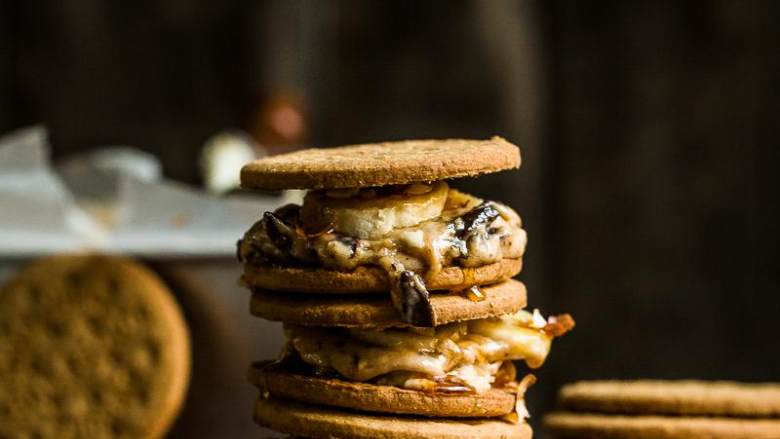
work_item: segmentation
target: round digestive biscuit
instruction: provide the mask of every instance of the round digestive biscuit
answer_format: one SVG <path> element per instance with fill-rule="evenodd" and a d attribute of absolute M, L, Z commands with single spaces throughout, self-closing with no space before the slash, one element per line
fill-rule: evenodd
<path fill-rule="evenodd" d="M 102 256 L 74 255 L 45 258 L 31 264 L 0 290 L 0 437 L 24 437 L 157 438 L 163 436 L 177 414 L 185 395 L 189 376 L 189 340 L 184 320 L 170 292 L 152 272 L 130 261 Z"/>
<path fill-rule="evenodd" d="M 350 272 L 344 272 L 319 268 L 282 267 L 276 266 L 259 266 L 246 264 L 244 268 L 243 281 L 247 286 L 266 290 L 324 294 L 335 293 L 339 294 L 376 292 L 386 294 L 391 287 L 386 271 L 378 267 L 362 266 Z M 522 270 L 522 260 L 506 258 L 498 262 L 475 268 L 455 267 L 447 267 L 425 280 L 426 286 L 430 291 L 443 290 L 461 290 L 476 285 L 487 285 L 503 281 L 516 275 Z"/>
<path fill-rule="evenodd" d="M 499 136 L 485 140 L 454 139 L 432 140 L 411 140 L 346 146 L 322 149 L 310 149 L 264 158 L 245 165 L 241 171 L 241 184 L 243 188 L 268 190 L 291 189 L 330 189 L 364 187 L 425 182 L 490 173 L 519 167 L 521 163 L 519 149 Z"/>
<path fill-rule="evenodd" d="M 436 439 L 497 439 L 530 439 L 532 435 L 531 428 L 525 423 L 515 424 L 500 420 L 488 419 L 442 419 L 392 415 L 367 414 L 363 413 L 304 404 L 276 398 L 261 396 L 256 403 L 254 417 L 258 424 L 285 433 L 315 439 L 335 438 L 346 439 L 419 439 L 423 438 Z"/>
<path fill-rule="evenodd" d="M 405 327 L 410 325 L 401 320 L 398 311 L 393 307 L 388 292 L 386 297 L 359 295 L 332 295 L 326 296 L 281 294 L 256 290 L 252 296 L 250 308 L 253 314 L 264 319 L 307 326 L 328 326 L 370 328 Z M 460 294 L 431 294 L 430 301 L 433 311 L 433 326 L 462 321 L 493 317 L 518 311 L 526 306 L 526 288 L 520 281 L 509 280 L 504 282 L 480 288 L 486 298 L 480 301 L 474 301 Z"/>
<path fill-rule="evenodd" d="M 515 411 L 516 394 L 509 391 L 495 388 L 481 394 L 473 393 L 438 393 L 404 389 L 392 386 L 380 385 L 307 375 L 294 371 L 290 367 L 277 363 L 265 362 L 252 365 L 249 371 L 249 380 L 263 391 L 277 397 L 299 401 L 312 404 L 339 407 L 364 411 L 397 414 L 412 414 L 430 417 L 499 417 Z"/>
<path fill-rule="evenodd" d="M 744 383 L 721 381 L 710 382 L 689 380 L 679 381 L 639 380 L 637 381 L 587 381 L 570 384 L 563 387 L 559 394 L 559 399 L 563 407 L 579 411 L 617 413 L 730 416 L 747 417 L 780 417 L 780 383 Z"/>
<path fill-rule="evenodd" d="M 743 419 L 733 418 L 670 416 L 637 416 L 590 414 L 579 414 L 562 412 L 548 415 L 544 418 L 544 426 L 554 439 L 719 439 L 780 439 L 780 419 Z"/>

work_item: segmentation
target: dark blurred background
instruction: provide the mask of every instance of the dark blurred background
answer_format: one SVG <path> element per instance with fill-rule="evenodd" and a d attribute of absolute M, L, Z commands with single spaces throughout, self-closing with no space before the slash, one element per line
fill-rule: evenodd
<path fill-rule="evenodd" d="M 160 156 L 167 177 L 198 185 L 197 157 L 206 138 L 232 126 L 243 129 L 267 146 L 281 151 L 296 145 L 320 146 L 403 138 L 505 136 L 522 147 L 522 170 L 456 183 L 478 194 L 507 202 L 523 215 L 531 240 L 522 279 L 529 285 L 530 305 L 548 313 L 571 312 L 579 323 L 575 332 L 558 341 L 529 400 L 536 417 L 553 407 L 555 390 L 564 382 L 585 378 L 684 377 L 780 380 L 777 196 L 780 3 L 772 1 L 338 1 L 208 1 L 111 2 L 86 0 L 70 2 L 0 1 L 0 131 L 43 121 L 49 127 L 56 157 L 106 144 L 132 144 Z M 193 437 L 192 403 L 173 435 Z M 286 131 L 273 122 L 291 115 L 304 122 Z M 208 398 L 208 383 L 192 392 Z"/>

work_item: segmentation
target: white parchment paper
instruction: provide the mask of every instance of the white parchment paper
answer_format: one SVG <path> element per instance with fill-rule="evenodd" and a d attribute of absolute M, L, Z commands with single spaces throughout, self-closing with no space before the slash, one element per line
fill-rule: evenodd
<path fill-rule="evenodd" d="M 89 250 L 157 257 L 227 256 L 235 254 L 235 243 L 260 215 L 300 196 L 290 193 L 278 196 L 246 196 L 216 197 L 191 187 L 162 179 L 143 178 L 144 173 L 130 172 L 115 164 L 132 163 L 141 169 L 152 169 L 159 166 L 152 157 L 125 147 L 110 154 L 121 159 L 106 167 L 105 150 L 71 160 L 56 171 L 49 162 L 49 146 L 45 128 L 31 127 L 0 137 L 0 257 L 25 257 L 55 252 Z M 128 158 L 121 160 L 123 154 Z"/>

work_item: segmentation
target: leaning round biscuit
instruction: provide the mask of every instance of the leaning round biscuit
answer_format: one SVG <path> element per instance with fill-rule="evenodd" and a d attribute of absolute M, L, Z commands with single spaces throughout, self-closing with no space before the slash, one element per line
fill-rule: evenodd
<path fill-rule="evenodd" d="M 252 294 L 250 309 L 253 314 L 264 319 L 307 326 L 329 326 L 370 328 L 405 327 L 410 325 L 401 320 L 398 312 L 393 306 L 387 292 L 387 297 L 356 295 L 296 295 L 257 291 Z M 518 311 L 526 306 L 526 288 L 520 281 L 510 280 L 504 282 L 480 288 L 485 296 L 484 300 L 475 302 L 462 295 L 456 294 L 432 294 L 429 299 L 433 309 L 433 327 L 449 323 L 492 317 Z"/>
<path fill-rule="evenodd" d="M 780 439 L 780 419 L 764 419 L 766 420 L 707 417 L 684 417 L 606 415 L 563 413 L 548 414 L 544 419 L 544 426 L 554 439 L 718 439 Z"/>
<path fill-rule="evenodd" d="M 411 414 L 430 417 L 463 417 L 467 418 L 482 417 L 499 417 L 515 411 L 516 394 L 502 389 L 493 389 L 481 394 L 438 393 L 404 389 L 390 386 L 348 381 L 307 375 L 294 371 L 282 364 L 270 362 L 252 364 L 249 371 L 249 379 L 251 383 L 274 396 L 312 404 L 339 407 L 363 411 L 396 414 Z"/>
<path fill-rule="evenodd" d="M 346 146 L 322 149 L 310 149 L 264 158 L 245 165 L 241 171 L 241 184 L 243 188 L 266 190 L 293 189 L 330 189 L 364 187 L 425 182 L 490 173 L 519 167 L 521 162 L 519 149 L 499 136 L 485 140 L 454 139 L 432 140 L 411 140 Z"/>
<path fill-rule="evenodd" d="M 773 417 L 780 416 L 780 383 L 744 383 L 721 381 L 712 382 L 689 380 L 677 381 L 640 380 L 636 381 L 585 381 L 566 385 L 560 390 L 559 399 L 562 406 L 580 411 L 615 413 L 730 416 L 749 417 Z"/>
<path fill-rule="evenodd" d="M 245 264 L 242 280 L 249 288 L 259 288 L 264 290 L 330 294 L 363 293 L 373 292 L 386 293 L 391 287 L 386 271 L 378 267 L 362 266 L 350 272 L 344 272 L 319 268 L 310 268 L 267 266 L 260 266 Z M 496 283 L 514 277 L 522 270 L 522 260 L 506 258 L 498 262 L 475 268 L 448 267 L 425 280 L 426 286 L 430 291 L 443 290 L 461 290 L 476 285 L 486 285 Z"/>
<path fill-rule="evenodd" d="M 189 378 L 189 338 L 183 317 L 170 291 L 152 272 L 128 260 L 96 255 L 47 257 L 31 264 L 0 290 L 0 437 L 158 438 L 163 436 L 175 418 L 184 399 Z"/>
<path fill-rule="evenodd" d="M 441 419 L 423 418 L 408 416 L 369 414 L 303 404 L 277 398 L 261 396 L 256 403 L 254 417 L 258 424 L 285 433 L 315 439 L 325 438 L 358 439 L 390 438 L 401 439 L 417 439 L 421 438 L 440 439 L 479 439 L 483 438 L 528 439 L 532 437 L 531 428 L 526 423 L 516 424 L 500 420 L 486 419 L 473 420 L 459 419 Z"/>

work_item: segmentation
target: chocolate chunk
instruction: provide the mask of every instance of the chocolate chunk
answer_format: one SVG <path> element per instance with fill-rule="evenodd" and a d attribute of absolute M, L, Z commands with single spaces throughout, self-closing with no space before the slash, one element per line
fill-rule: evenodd
<path fill-rule="evenodd" d="M 462 239 L 465 239 L 479 229 L 484 227 L 500 215 L 499 211 L 493 207 L 492 202 L 484 202 L 461 217 L 463 224 L 462 229 L 457 232 L 456 236 Z"/>
<path fill-rule="evenodd" d="M 294 224 L 298 223 L 301 206 L 294 204 L 288 204 L 281 207 L 274 211 L 274 215 L 282 221 L 288 224 Z"/>
<path fill-rule="evenodd" d="M 244 238 L 237 241 L 237 257 L 240 263 L 270 263 L 272 260 L 269 255 L 265 255 L 258 244 L 250 239 Z"/>
<path fill-rule="evenodd" d="M 263 221 L 266 233 L 274 245 L 279 249 L 284 251 L 288 251 L 292 248 L 292 244 L 296 233 L 294 229 L 270 212 L 264 212 Z"/>
<path fill-rule="evenodd" d="M 427 327 L 432 327 L 434 319 L 433 310 L 430 301 L 429 293 L 420 275 L 411 271 L 407 270 L 400 273 L 397 281 L 391 291 L 391 295 L 394 306 L 400 311 L 402 319 L 406 322 L 416 326 Z"/>

